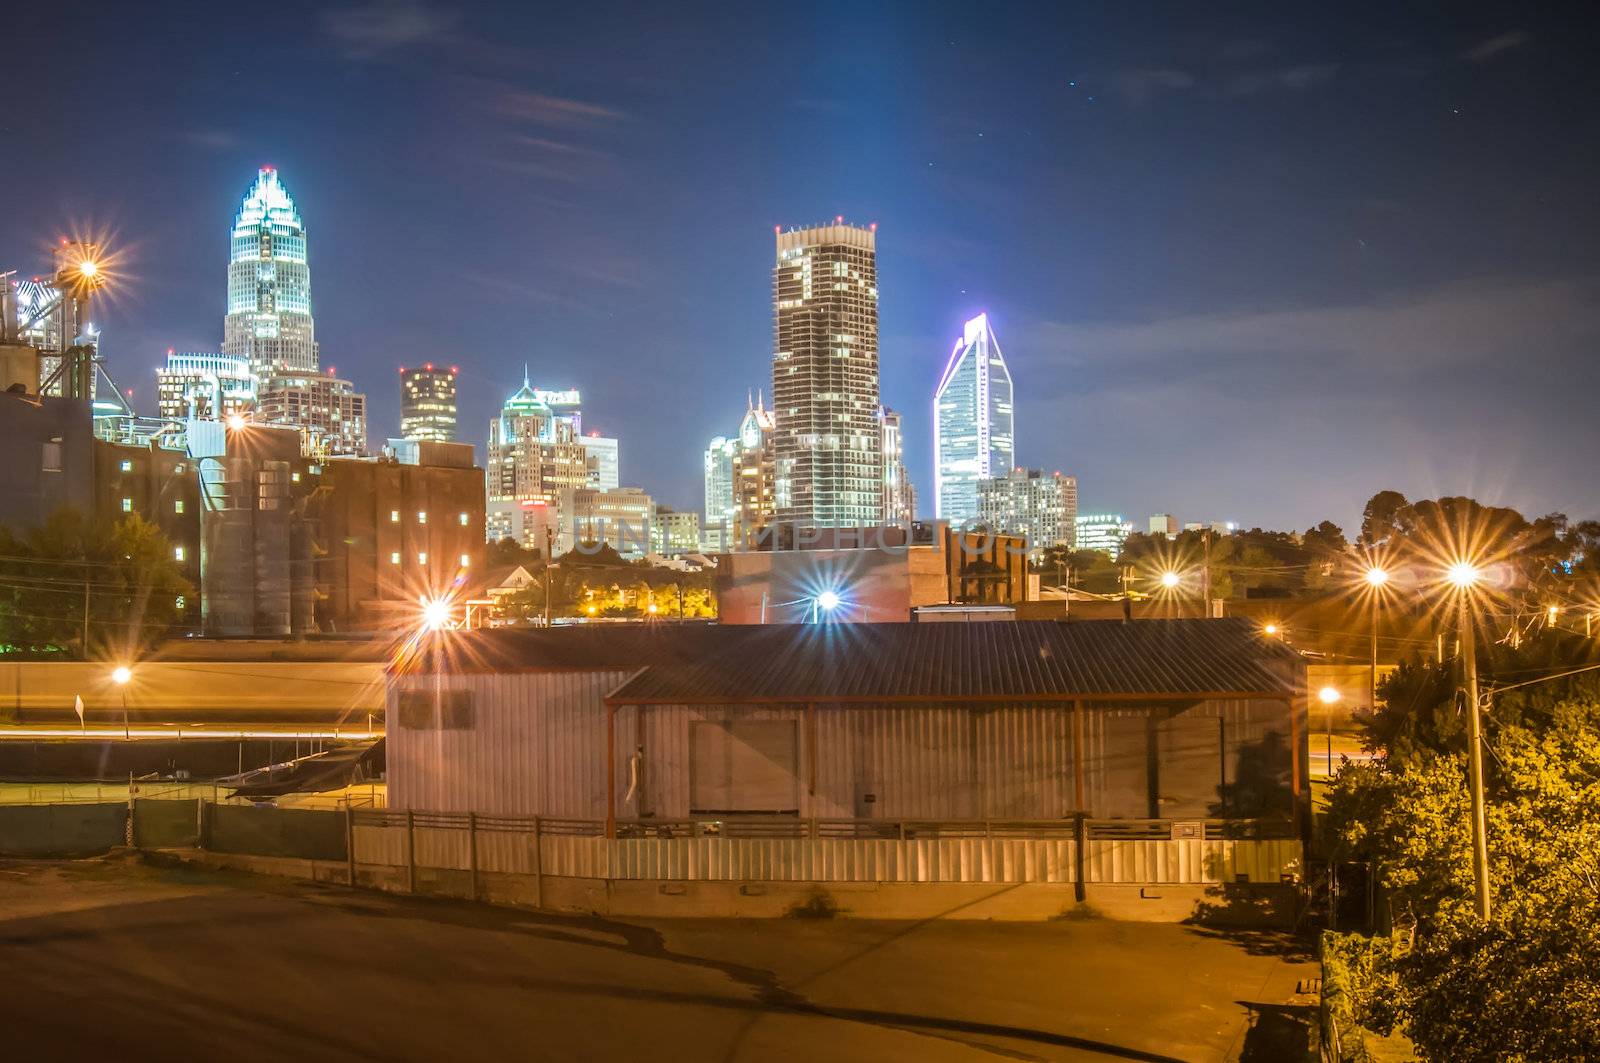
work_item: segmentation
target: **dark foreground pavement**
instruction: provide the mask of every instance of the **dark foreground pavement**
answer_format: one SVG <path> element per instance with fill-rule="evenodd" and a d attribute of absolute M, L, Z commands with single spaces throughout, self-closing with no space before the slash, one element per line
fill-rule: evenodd
<path fill-rule="evenodd" d="M 1275 939 L 1225 936 L 1185 927 L 1086 920 L 1033 924 L 818 921 L 618 921 L 402 898 L 239 874 L 150 866 L 130 858 L 62 863 L 0 863 L 0 1033 L 9 1059 L 434 1060 L 500 1059 L 617 1060 L 1295 1060 L 1296 1010 L 1284 1005 L 1311 964 L 1286 954 Z"/>

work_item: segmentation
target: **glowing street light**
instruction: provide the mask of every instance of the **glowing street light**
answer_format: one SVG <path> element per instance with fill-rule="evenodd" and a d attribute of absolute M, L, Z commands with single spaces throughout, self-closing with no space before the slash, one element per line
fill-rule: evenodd
<path fill-rule="evenodd" d="M 1341 694 L 1339 690 L 1332 686 L 1323 686 L 1318 692 L 1318 698 L 1325 705 L 1332 705 L 1338 703 L 1341 699 Z"/>
<path fill-rule="evenodd" d="M 1269 637 L 1276 637 L 1280 632 L 1280 626 L 1274 622 L 1268 621 L 1262 626 L 1262 633 Z"/>
<path fill-rule="evenodd" d="M 1389 572 L 1380 566 L 1373 566 L 1368 568 L 1364 574 L 1364 578 L 1367 584 L 1374 589 L 1382 588 L 1389 580 Z"/>
<path fill-rule="evenodd" d="M 422 625 L 425 631 L 434 632 L 442 630 L 450 626 L 452 613 L 449 601 L 443 598 L 422 599 Z"/>
<path fill-rule="evenodd" d="M 111 673 L 111 678 L 120 690 L 122 711 L 124 722 L 125 740 L 131 739 L 131 731 L 129 720 L 127 697 L 127 688 L 132 678 L 132 670 L 126 666 L 117 666 Z"/>
<path fill-rule="evenodd" d="M 100 271 L 98 265 L 93 259 L 85 259 L 78 263 L 78 272 L 84 278 L 91 281 L 95 279 Z"/>
<path fill-rule="evenodd" d="M 111 676 L 113 682 L 120 686 L 124 686 L 130 682 L 132 677 L 132 672 L 127 666 L 118 666 L 112 671 Z"/>
<path fill-rule="evenodd" d="M 238 413 L 232 413 L 226 419 L 226 424 L 228 429 L 232 431 L 240 431 L 246 427 L 247 422 L 245 417 Z"/>
<path fill-rule="evenodd" d="M 826 590 L 817 595 L 817 604 L 823 611 L 830 612 L 837 608 L 842 603 L 837 593 L 831 590 Z"/>
<path fill-rule="evenodd" d="M 1169 570 L 1162 573 L 1160 577 L 1160 582 L 1162 586 L 1169 589 L 1177 587 L 1181 581 L 1179 573 L 1175 571 Z"/>
<path fill-rule="evenodd" d="M 1451 585 L 1461 590 L 1470 589 L 1479 583 L 1483 575 L 1482 571 L 1476 566 L 1464 561 L 1454 563 L 1446 570 L 1446 578 Z"/>
<path fill-rule="evenodd" d="M 656 603 L 652 601 L 647 605 L 647 612 L 652 615 L 658 614 L 658 607 Z"/>

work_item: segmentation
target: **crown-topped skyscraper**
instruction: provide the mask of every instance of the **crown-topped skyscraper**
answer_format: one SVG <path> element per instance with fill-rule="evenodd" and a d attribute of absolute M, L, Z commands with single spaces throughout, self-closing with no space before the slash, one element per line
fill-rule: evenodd
<path fill-rule="evenodd" d="M 295 203 L 273 167 L 263 167 L 243 201 L 232 228 L 223 354 L 248 357 L 253 374 L 262 381 L 287 373 L 317 373 L 319 361 L 311 305 L 306 230 Z"/>

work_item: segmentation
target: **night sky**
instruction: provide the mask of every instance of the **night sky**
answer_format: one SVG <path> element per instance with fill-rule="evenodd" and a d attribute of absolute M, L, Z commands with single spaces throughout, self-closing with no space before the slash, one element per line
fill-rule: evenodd
<path fill-rule="evenodd" d="M 749 391 L 770 381 L 772 229 L 833 218 L 878 223 L 883 397 L 906 414 L 912 479 L 931 508 L 930 394 L 963 319 L 987 309 L 1017 381 L 1018 461 L 1079 476 L 1082 510 L 1119 509 L 1142 526 L 1149 513 L 1300 529 L 1328 516 L 1352 530 L 1366 497 L 1383 487 L 1422 497 L 1461 492 L 1526 511 L 1600 517 L 1600 230 L 1600 79 L 1583 6 L 1356 5 L 873 3 L 488 5 L 459 9 L 424 3 L 167 5 L 25 5 L 7 14 L 0 268 L 42 271 L 47 243 L 70 227 L 114 227 L 128 262 L 120 300 L 98 312 L 113 375 L 153 414 L 153 370 L 168 348 L 215 351 L 221 343 L 228 228 L 259 164 L 276 165 L 306 218 L 321 358 L 370 394 L 373 442 L 398 432 L 397 365 L 430 361 L 460 365 L 464 437 L 482 445 L 488 418 L 529 366 L 536 383 L 583 388 L 587 426 L 621 437 L 622 478 L 681 508 L 701 508 L 701 454 L 709 436 L 734 433 Z"/>

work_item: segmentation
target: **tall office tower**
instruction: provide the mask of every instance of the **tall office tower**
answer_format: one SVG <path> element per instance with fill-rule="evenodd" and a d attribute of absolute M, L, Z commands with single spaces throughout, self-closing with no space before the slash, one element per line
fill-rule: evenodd
<path fill-rule="evenodd" d="M 274 376 L 313 373 L 319 369 L 311 305 L 306 230 L 294 202 L 272 167 L 263 167 L 243 201 L 232 228 L 223 354 L 248 357 L 253 373 L 263 382 Z"/>
<path fill-rule="evenodd" d="M 881 447 L 883 462 L 882 483 L 884 519 L 887 523 L 903 524 L 915 520 L 915 493 L 904 462 L 904 438 L 900 413 L 887 407 L 881 407 L 879 413 L 881 432 Z"/>
<path fill-rule="evenodd" d="M 877 417 L 879 402 L 878 323 L 875 229 L 846 225 L 840 217 L 834 224 L 776 233 L 776 258 L 773 274 L 774 326 L 773 387 L 775 418 L 775 504 L 777 521 L 808 527 L 876 526 L 882 519 L 880 433 Z"/>
<path fill-rule="evenodd" d="M 308 435 L 307 443 L 311 451 L 325 455 L 365 455 L 367 448 L 366 395 L 355 391 L 352 382 L 335 377 L 331 368 L 324 374 L 280 374 L 263 383 L 258 390 L 255 420 L 300 428 Z"/>
<path fill-rule="evenodd" d="M 1125 539 L 1133 530 L 1133 523 L 1124 520 L 1121 514 L 1090 514 L 1076 517 L 1076 549 L 1097 550 L 1107 553 L 1114 559 L 1119 556 Z"/>
<path fill-rule="evenodd" d="M 421 368 L 400 368 L 401 436 L 407 439 L 454 443 L 457 437 L 457 366 L 435 368 L 432 363 L 426 363 Z"/>
<path fill-rule="evenodd" d="M 525 377 L 524 384 L 507 399 L 499 416 L 490 421 L 486 466 L 487 515 L 486 530 L 490 542 L 512 536 L 517 526 L 533 526 L 517 519 L 515 509 L 532 505 L 559 508 L 563 492 L 589 488 L 589 456 L 574 430 L 574 418 L 569 412 L 557 413 Z M 569 514 L 557 511 L 557 524 L 565 531 Z M 543 542 L 525 542 L 525 546 L 543 550 Z"/>
<path fill-rule="evenodd" d="M 1049 548 L 1058 546 L 1073 547 L 1077 537 L 1077 483 L 1075 477 L 1056 472 L 1050 476 L 1038 470 L 1014 469 L 1005 476 L 979 481 L 977 488 L 980 521 L 993 533 L 1022 535 L 1026 539 L 1030 556 L 1036 558 Z"/>
<path fill-rule="evenodd" d="M 935 516 L 955 523 L 978 518 L 977 482 L 1009 473 L 1015 463 L 1012 379 L 985 313 L 965 323 L 962 337 L 957 340 L 934 396 Z"/>
<path fill-rule="evenodd" d="M 776 423 L 773 411 L 765 409 L 759 394 L 756 402 L 748 407 L 737 437 L 737 448 L 733 461 L 733 525 L 731 531 L 735 543 L 747 541 L 755 532 L 771 523 L 775 515 L 775 471 L 774 442 Z"/>
<path fill-rule="evenodd" d="M 734 487 L 735 463 L 739 453 L 739 440 L 717 435 L 710 442 L 704 456 L 705 535 L 709 549 L 722 550 L 731 548 L 737 516 Z"/>
<path fill-rule="evenodd" d="M 210 353 L 176 352 L 168 350 L 167 365 L 156 370 L 159 418 L 169 422 L 181 422 L 191 417 L 203 419 L 219 419 L 231 413 L 249 411 L 257 402 L 256 380 L 245 357 Z"/>
<path fill-rule="evenodd" d="M 611 491 L 620 487 L 619 440 L 613 437 L 605 437 L 596 431 L 578 438 L 588 457 L 588 486 L 601 491 Z"/>

